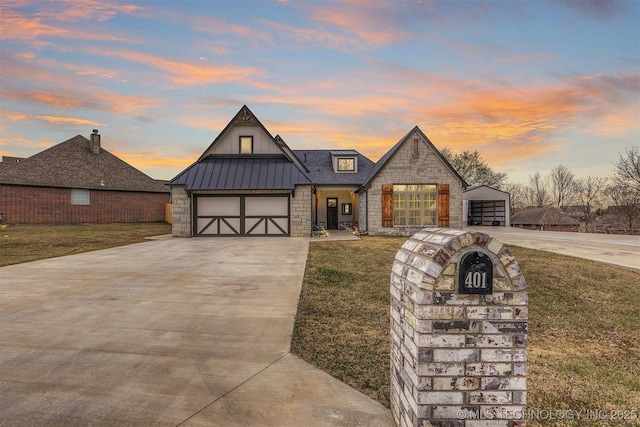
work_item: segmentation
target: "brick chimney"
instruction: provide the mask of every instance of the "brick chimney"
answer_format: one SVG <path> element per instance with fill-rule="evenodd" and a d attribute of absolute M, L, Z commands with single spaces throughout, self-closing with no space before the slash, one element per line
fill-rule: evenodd
<path fill-rule="evenodd" d="M 94 154 L 100 154 L 101 150 L 100 143 L 100 136 L 97 129 L 94 129 L 93 132 L 90 137 L 90 142 L 91 152 Z"/>

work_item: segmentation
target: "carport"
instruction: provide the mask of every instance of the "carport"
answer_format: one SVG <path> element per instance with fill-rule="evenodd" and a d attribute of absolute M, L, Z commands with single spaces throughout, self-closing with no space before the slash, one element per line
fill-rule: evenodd
<path fill-rule="evenodd" d="M 463 192 L 463 208 L 465 223 L 469 225 L 488 226 L 510 226 L 510 194 L 506 192 L 485 185 L 466 188 Z"/>

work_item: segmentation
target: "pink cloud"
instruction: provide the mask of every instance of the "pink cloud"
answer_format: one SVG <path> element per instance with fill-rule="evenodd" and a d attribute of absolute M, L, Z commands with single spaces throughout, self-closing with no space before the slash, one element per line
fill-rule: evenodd
<path fill-rule="evenodd" d="M 62 108 L 67 109 L 94 109 L 106 111 L 112 111 L 125 114 L 138 113 L 142 110 L 152 107 L 157 106 L 161 103 L 159 99 L 122 95 L 110 92 L 97 92 L 95 91 L 87 92 L 76 90 L 64 90 L 60 89 L 56 91 L 25 90 L 17 89 L 2 90 L 2 96 L 14 101 L 34 103 L 58 109 Z"/>
<path fill-rule="evenodd" d="M 259 30 L 254 27 L 233 24 L 218 18 L 210 16 L 200 16 L 192 19 L 192 27 L 195 31 L 204 32 L 217 35 L 232 36 L 240 37 L 246 40 L 258 40 L 262 43 L 266 42 L 272 45 L 274 44 L 272 37 L 269 33 L 261 30 Z"/>
<path fill-rule="evenodd" d="M 212 83 L 218 83 L 241 82 L 258 87 L 263 87 L 264 83 L 257 79 L 263 73 L 260 69 L 253 67 L 240 67 L 209 64 L 202 61 L 194 62 L 190 62 L 179 60 L 174 60 L 159 56 L 131 50 L 119 49 L 121 50 L 100 51 L 95 53 L 100 55 L 112 56 L 147 65 L 163 72 L 166 79 L 175 84 L 188 86 L 199 85 L 204 85 Z"/>
<path fill-rule="evenodd" d="M 21 13 L 18 8 L 25 5 L 8 3 L 0 4 L 0 13 L 2 17 L 2 26 L 0 30 L 0 39 L 29 41 L 37 46 L 50 43 L 39 39 L 55 37 L 67 39 L 90 40 L 126 41 L 132 42 L 130 38 L 120 37 L 112 33 L 101 33 L 96 27 L 91 31 L 86 31 L 80 28 L 69 27 L 67 23 L 88 20 L 106 21 L 119 13 L 131 13 L 144 9 L 138 6 L 110 3 L 94 0 L 66 0 L 40 5 L 36 13 L 32 14 Z"/>
<path fill-rule="evenodd" d="M 123 4 L 111 1 L 93 0 L 59 0 L 59 2 L 50 8 L 42 8 L 40 14 L 49 18 L 54 18 L 61 21 L 74 22 L 85 20 L 107 21 L 118 14 L 130 14 L 144 10 L 147 8 L 133 4 Z"/>
<path fill-rule="evenodd" d="M 35 116 L 35 118 L 54 124 L 69 124 L 73 125 L 90 126 L 107 126 L 104 124 L 89 120 L 82 119 L 74 117 L 67 117 L 44 115 Z"/>

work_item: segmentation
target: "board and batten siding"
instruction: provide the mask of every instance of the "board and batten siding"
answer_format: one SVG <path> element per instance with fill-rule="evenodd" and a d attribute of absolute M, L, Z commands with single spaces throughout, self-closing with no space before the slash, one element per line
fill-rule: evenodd
<path fill-rule="evenodd" d="M 235 125 L 229 129 L 222 139 L 215 144 L 205 155 L 222 155 L 239 154 L 240 140 L 240 136 L 253 136 L 253 154 L 283 154 L 273 142 L 270 136 L 265 133 L 261 127 L 253 125 Z"/>

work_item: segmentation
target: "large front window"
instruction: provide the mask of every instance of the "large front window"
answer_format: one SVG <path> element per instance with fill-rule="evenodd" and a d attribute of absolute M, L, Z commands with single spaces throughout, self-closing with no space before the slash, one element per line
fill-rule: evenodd
<path fill-rule="evenodd" d="M 403 184 L 401 185 L 393 185 L 393 223 L 397 226 L 416 226 L 437 225 L 437 186 L 433 184 Z"/>

